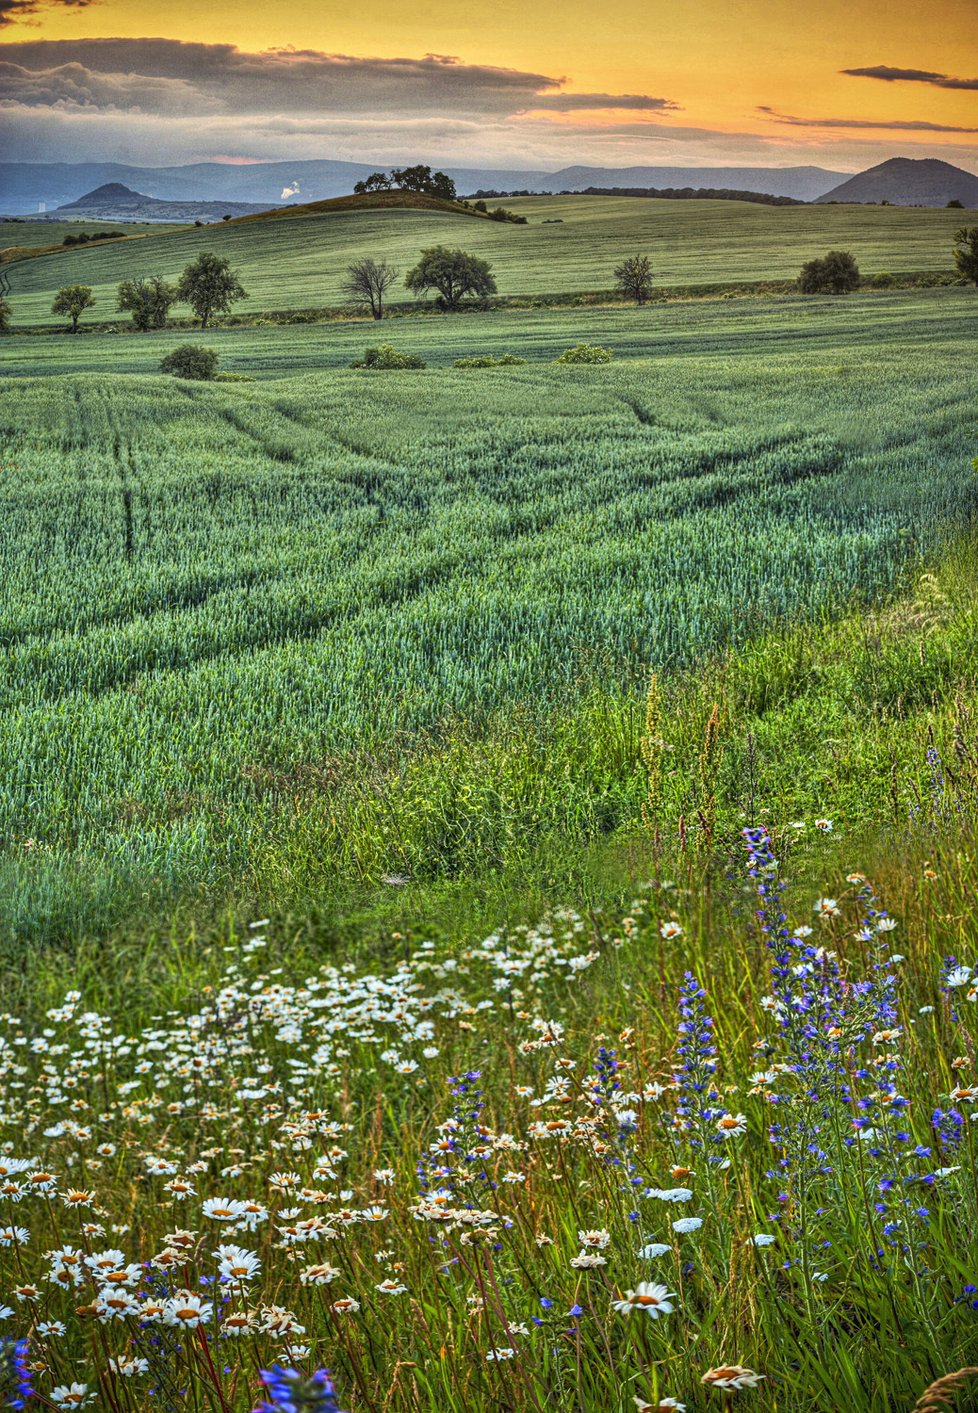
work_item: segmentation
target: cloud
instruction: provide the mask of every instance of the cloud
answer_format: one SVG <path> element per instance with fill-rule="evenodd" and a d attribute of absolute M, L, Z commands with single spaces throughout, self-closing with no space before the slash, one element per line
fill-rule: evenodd
<path fill-rule="evenodd" d="M 840 71 L 843 75 L 870 78 L 887 82 L 906 82 L 921 83 L 951 90 L 978 90 L 978 78 L 967 79 L 959 78 L 936 72 L 913 68 L 903 68 L 884 65 L 877 65 L 868 67 L 845 69 Z"/>
<path fill-rule="evenodd" d="M 643 95 L 616 95 L 596 93 L 560 93 L 535 97 L 532 105 L 533 109 L 562 112 L 619 110 L 633 110 L 663 112 L 670 111 L 680 111 L 679 105 L 668 99 Z"/>
<path fill-rule="evenodd" d="M 834 118 L 806 118 L 782 113 L 772 107 L 761 106 L 756 110 L 772 121 L 798 127 L 838 129 L 911 131 L 958 134 L 978 134 L 978 127 L 948 125 L 922 120 L 881 120 Z"/>
<path fill-rule="evenodd" d="M 46 10 L 85 8 L 99 0 L 0 0 L 0 29 L 17 22 L 31 23 L 32 17 Z"/>
<path fill-rule="evenodd" d="M 23 42 L 6 46 L 6 59 L 35 77 L 39 87 L 58 85 L 66 68 L 80 101 L 102 106 L 104 82 L 111 78 L 116 105 L 136 110 L 169 112 L 175 102 L 186 112 L 243 114 L 313 112 L 511 114 L 560 89 L 563 80 L 543 74 L 462 62 L 456 57 L 430 54 L 419 59 L 358 57 L 287 48 L 250 54 L 229 44 L 205 44 L 153 38 L 127 39 L 114 38 Z M 90 76 L 87 94 L 80 74 L 83 69 Z"/>

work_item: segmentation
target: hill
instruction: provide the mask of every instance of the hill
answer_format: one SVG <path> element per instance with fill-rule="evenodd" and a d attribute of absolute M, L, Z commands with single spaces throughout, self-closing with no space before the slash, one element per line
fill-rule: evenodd
<path fill-rule="evenodd" d="M 72 202 L 93 188 L 108 183 L 120 183 L 159 200 L 241 202 L 269 206 L 290 199 L 315 201 L 345 194 L 381 164 L 321 160 L 243 164 L 208 162 L 168 167 L 145 167 L 116 163 L 0 163 L 0 209 L 6 214 L 23 214 Z M 593 167 L 580 165 L 549 171 L 536 169 L 452 167 L 446 169 L 461 195 L 484 188 L 555 193 L 578 190 L 589 186 L 706 187 L 747 189 L 809 201 L 835 187 L 847 173 L 815 167 Z"/>
<path fill-rule="evenodd" d="M 134 190 L 119 182 L 109 182 L 99 186 L 76 199 L 57 208 L 50 219 L 57 220 L 69 216 L 81 216 L 102 220 L 177 223 L 185 221 L 204 220 L 208 221 L 221 220 L 226 216 L 239 217 L 255 213 L 263 209 L 260 205 L 240 202 L 176 201 L 161 200 Z"/>
<path fill-rule="evenodd" d="M 967 208 L 978 208 L 978 177 L 949 163 L 935 159 L 893 158 L 850 178 L 817 199 L 819 203 L 841 202 L 866 204 L 887 202 L 892 205 L 942 207 L 952 200 L 958 200 Z"/>
<path fill-rule="evenodd" d="M 274 207 L 240 217 L 230 224 L 277 219 L 387 210 L 402 211 L 417 210 L 472 217 L 483 220 L 490 219 L 488 213 L 474 209 L 461 203 L 422 193 L 402 190 L 351 194 L 295 205 Z"/>
<path fill-rule="evenodd" d="M 440 243 L 461 246 L 492 263 L 501 295 L 528 297 L 609 290 L 622 252 L 652 251 L 657 287 L 794 278 L 805 261 L 834 248 L 852 249 L 864 273 L 951 270 L 950 250 L 961 212 L 809 205 L 777 207 L 734 201 L 674 201 L 581 195 L 511 199 L 504 203 L 530 223 L 518 226 L 471 218 L 461 223 L 455 210 L 355 206 L 347 199 L 299 214 L 286 211 L 196 229 L 192 226 L 132 241 L 20 261 L 8 273 L 15 323 L 57 323 L 51 312 L 52 292 L 68 282 L 92 285 L 98 302 L 92 318 L 111 318 L 120 279 L 157 272 L 171 278 L 204 249 L 226 256 L 239 271 L 249 297 L 236 308 L 242 313 L 320 309 L 343 304 L 345 270 L 352 260 L 368 255 L 410 270 L 422 248 Z M 414 304 L 403 289 L 398 298 Z"/>

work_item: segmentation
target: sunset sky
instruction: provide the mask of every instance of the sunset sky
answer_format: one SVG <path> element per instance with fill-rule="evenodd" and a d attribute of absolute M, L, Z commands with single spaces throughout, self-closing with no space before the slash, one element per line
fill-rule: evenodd
<path fill-rule="evenodd" d="M 499 0 L 483 8 L 457 0 L 424 0 L 414 6 L 377 0 L 360 7 L 328 0 L 304 6 L 280 0 L 21 0 L 0 0 L 0 117 L 7 160 L 181 162 L 220 157 L 242 160 L 324 157 L 550 169 L 579 162 L 613 165 L 820 165 L 855 171 L 893 155 L 938 156 L 978 172 L 978 26 L 974 0 L 817 0 L 604 0 Z"/>

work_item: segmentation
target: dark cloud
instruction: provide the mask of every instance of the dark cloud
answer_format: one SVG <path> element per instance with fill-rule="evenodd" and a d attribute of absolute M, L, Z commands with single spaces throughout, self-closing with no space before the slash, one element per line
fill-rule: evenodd
<path fill-rule="evenodd" d="M 85 8 L 98 0 L 0 0 L 0 29 L 16 22 L 30 21 L 32 17 L 46 10 L 69 8 Z"/>
<path fill-rule="evenodd" d="M 978 78 L 967 79 L 959 78 L 936 72 L 913 68 L 903 68 L 884 65 L 877 65 L 868 67 L 845 69 L 839 72 L 847 76 L 870 78 L 887 82 L 904 82 L 921 83 L 951 90 L 978 90 Z"/>
<path fill-rule="evenodd" d="M 663 112 L 670 111 L 680 111 L 679 105 L 668 99 L 643 95 L 616 95 L 597 93 L 557 93 L 539 96 L 533 100 L 532 107 L 536 110 L 563 112 L 618 110 L 633 110 Z"/>
<path fill-rule="evenodd" d="M 202 44 L 163 39 L 32 40 L 6 46 L 6 60 L 24 72 L 17 85 L 20 99 L 33 77 L 40 91 L 55 91 L 67 84 L 77 102 L 105 106 L 108 79 L 112 105 L 147 111 L 154 103 L 167 113 L 177 101 L 186 112 L 239 114 L 312 112 L 511 114 L 558 90 L 563 80 L 542 74 L 465 63 L 451 56 L 429 55 L 419 59 L 357 57 L 285 48 L 250 54 L 227 44 Z"/>
<path fill-rule="evenodd" d="M 879 120 L 836 118 L 806 118 L 782 113 L 772 107 L 760 106 L 757 110 L 770 120 L 797 127 L 810 128 L 882 130 L 932 132 L 959 134 L 978 134 L 978 127 L 954 126 L 922 120 Z"/>

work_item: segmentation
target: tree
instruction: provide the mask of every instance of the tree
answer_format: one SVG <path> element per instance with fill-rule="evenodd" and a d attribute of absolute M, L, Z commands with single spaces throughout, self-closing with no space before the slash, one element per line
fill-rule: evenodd
<path fill-rule="evenodd" d="M 440 171 L 433 173 L 430 166 L 418 164 L 404 169 L 392 169 L 391 176 L 392 184 L 400 189 L 424 193 L 450 200 L 456 200 L 456 186 L 447 175 Z"/>
<path fill-rule="evenodd" d="M 456 310 L 465 296 L 472 295 L 482 299 L 496 292 L 497 288 L 489 262 L 458 249 L 437 246 L 422 251 L 419 262 L 406 276 L 405 284 L 416 295 L 423 296 L 431 290 L 437 290 L 439 306 L 446 310 Z"/>
<path fill-rule="evenodd" d="M 642 305 L 651 297 L 653 282 L 653 274 L 651 262 L 648 256 L 637 255 L 624 259 L 614 270 L 616 288 L 626 297 L 634 300 L 638 305 Z"/>
<path fill-rule="evenodd" d="M 8 300 L 4 297 L 0 296 L 0 334 L 5 334 L 10 331 L 12 320 L 12 311 Z"/>
<path fill-rule="evenodd" d="M 850 252 L 832 251 L 822 258 L 809 261 L 803 266 L 798 279 L 798 287 L 802 293 L 815 294 L 819 293 L 844 294 L 859 288 L 861 280 L 857 264 Z"/>
<path fill-rule="evenodd" d="M 126 279 L 119 284 L 117 294 L 117 307 L 119 311 L 130 313 L 137 331 L 165 328 L 171 307 L 177 300 L 177 288 L 165 281 L 162 276 L 156 275 L 148 278 Z"/>
<path fill-rule="evenodd" d="M 200 322 L 201 329 L 206 328 L 212 314 L 228 312 L 233 302 L 247 295 L 236 271 L 231 270 L 227 259 L 210 252 L 203 252 L 196 260 L 187 265 L 179 279 L 176 296 L 178 301 L 189 303 Z"/>
<path fill-rule="evenodd" d="M 95 304 L 92 288 L 81 285 L 61 287 L 57 292 L 52 305 L 52 313 L 66 316 L 71 320 L 70 329 L 71 334 L 77 332 L 79 318 L 84 311 Z"/>
<path fill-rule="evenodd" d="M 344 289 L 354 304 L 369 305 L 374 320 L 381 320 L 383 316 L 383 303 L 386 292 L 399 279 L 400 271 L 386 261 L 375 262 L 371 257 L 352 262 L 348 267 Z"/>
<path fill-rule="evenodd" d="M 171 351 L 160 363 L 160 371 L 191 380 L 210 380 L 214 378 L 220 357 L 216 351 L 201 345 L 184 344 Z"/>
<path fill-rule="evenodd" d="M 354 194 L 366 194 L 371 192 L 391 189 L 392 183 L 390 177 L 384 172 L 375 172 L 365 179 L 356 183 L 354 189 Z"/>
<path fill-rule="evenodd" d="M 958 272 L 966 279 L 978 285 L 978 226 L 967 228 L 961 228 L 954 234 L 955 248 L 953 253 Z"/>

